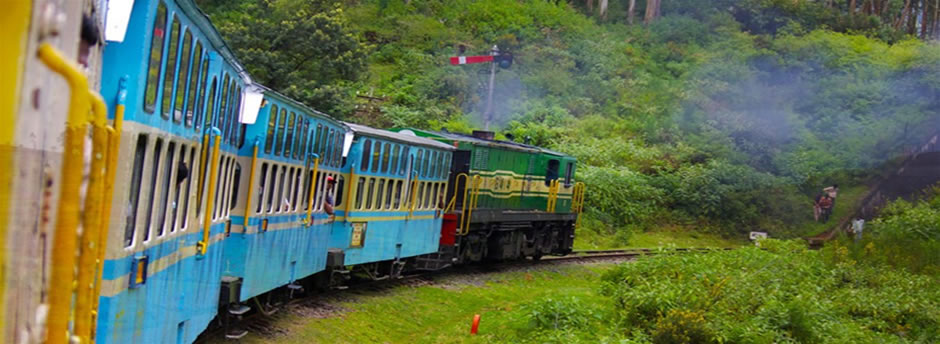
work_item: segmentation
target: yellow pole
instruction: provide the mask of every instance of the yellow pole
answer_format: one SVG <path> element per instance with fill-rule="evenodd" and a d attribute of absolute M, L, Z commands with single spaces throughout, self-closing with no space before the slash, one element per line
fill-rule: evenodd
<path fill-rule="evenodd" d="M 81 200 L 80 190 L 82 181 L 84 144 L 87 122 L 87 115 L 90 109 L 87 80 L 78 67 L 69 61 L 49 43 L 43 43 L 39 49 L 39 58 L 51 69 L 61 75 L 68 81 L 71 92 L 69 110 L 65 133 L 63 161 L 61 171 L 62 180 L 53 241 L 52 254 L 48 317 L 47 322 L 47 341 L 51 343 L 64 343 L 68 341 L 68 328 L 75 277 L 74 272 L 77 241 L 77 231 L 80 214 Z"/>
<path fill-rule="evenodd" d="M 354 187 L 356 189 L 358 184 L 355 178 L 355 169 L 358 166 L 353 165 L 350 169 L 348 186 L 347 190 L 347 194 L 345 200 L 346 204 L 344 212 L 344 216 L 347 220 L 349 217 L 349 212 L 351 204 L 355 202 L 350 198 L 352 196 Z"/>
<path fill-rule="evenodd" d="M 4 33 L 0 38 L 4 49 L 0 56 L 0 75 L 4 76 L 0 84 L 0 116 L 5 125 L 0 126 L 0 166 L 4 167 L 0 171 L 0 253 L 0 288 L 0 338 L 9 338 L 5 322 L 6 308 L 5 290 L 7 271 L 6 251 L 9 253 L 6 242 L 10 216 L 11 190 L 15 174 L 14 141 L 16 130 L 15 126 L 21 92 L 21 81 L 25 76 L 24 69 L 32 6 L 35 5 L 30 1 L 8 1 L 4 7 L 4 16 L 0 23 L 0 32 Z"/>
<path fill-rule="evenodd" d="M 411 217 L 412 216 L 416 206 L 416 197 L 419 190 L 417 189 L 418 185 L 418 179 L 417 174 L 412 182 L 412 188 L 413 192 L 410 196 L 410 204 L 409 217 Z"/>
<path fill-rule="evenodd" d="M 249 225 L 249 221 L 251 216 L 251 208 L 252 192 L 254 192 L 254 182 L 258 152 L 258 141 L 254 141 L 253 154 L 251 162 L 250 172 L 248 182 L 249 180 L 248 189 L 245 209 L 244 216 L 243 231 L 247 231 Z"/>
<path fill-rule="evenodd" d="M 199 192 L 198 193 L 199 196 L 196 203 L 201 205 L 202 201 L 205 180 L 206 162 L 209 146 L 209 136 L 208 132 L 203 138 L 200 160 L 199 180 L 198 187 Z"/>
<path fill-rule="evenodd" d="M 311 177 L 311 187 L 308 196 L 307 221 L 307 225 L 309 226 L 313 224 L 312 214 L 312 210 L 314 206 L 314 192 L 316 188 L 318 168 L 319 162 L 319 156 L 313 153 L 314 157 L 314 166 L 313 171 Z"/>
<path fill-rule="evenodd" d="M 215 191 L 216 178 L 219 162 L 219 153 L 221 137 L 220 133 L 215 133 L 219 130 L 213 128 L 212 134 L 215 135 L 211 163 L 206 201 L 206 207 L 203 212 L 204 217 L 203 224 L 203 234 L 202 239 L 197 245 L 201 255 L 205 255 L 209 244 L 210 227 L 212 218 L 214 201 L 214 197 L 212 197 Z"/>
<path fill-rule="evenodd" d="M 75 303 L 74 333 L 82 343 L 88 342 L 91 331 L 92 311 L 91 293 L 94 287 L 95 263 L 100 245 L 100 226 L 105 174 L 107 168 L 108 140 L 109 134 L 107 126 L 107 111 L 105 103 L 99 95 L 89 92 L 94 115 L 92 119 L 93 127 L 92 145 L 93 149 L 88 189 L 83 217 L 83 232 L 82 230 Z"/>
<path fill-rule="evenodd" d="M 105 258 L 108 237 L 107 235 L 110 224 L 110 218 L 114 187 L 121 140 L 126 97 L 126 84 L 127 80 L 125 76 L 120 82 L 117 104 L 115 108 L 115 116 L 112 127 L 113 131 L 109 138 L 108 158 L 107 167 L 105 174 L 105 185 L 104 198 L 99 229 L 99 236 L 101 242 L 96 263 L 97 265 L 97 272 L 92 297 L 92 305 L 91 341 L 94 342 L 96 330 L 97 316 L 97 312 L 103 275 L 103 262 Z"/>

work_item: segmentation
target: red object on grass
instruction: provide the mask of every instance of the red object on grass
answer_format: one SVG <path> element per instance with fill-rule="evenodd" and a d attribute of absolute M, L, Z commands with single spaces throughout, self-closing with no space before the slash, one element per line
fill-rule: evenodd
<path fill-rule="evenodd" d="M 494 56 L 488 55 L 481 56 L 458 56 L 450 58 L 450 64 L 455 65 L 469 64 L 490 62 L 494 62 Z"/>
<path fill-rule="evenodd" d="M 476 335 L 478 332 L 479 323 L 482 315 L 476 314 L 473 319 L 472 326 L 470 331 L 472 335 Z"/>

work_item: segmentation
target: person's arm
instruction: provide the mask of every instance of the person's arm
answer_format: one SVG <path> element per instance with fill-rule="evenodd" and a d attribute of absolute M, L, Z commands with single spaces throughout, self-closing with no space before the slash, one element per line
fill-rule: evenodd
<path fill-rule="evenodd" d="M 324 202 L 324 207 L 323 207 L 326 214 L 330 215 L 334 215 L 334 209 L 332 204 L 328 202 Z"/>

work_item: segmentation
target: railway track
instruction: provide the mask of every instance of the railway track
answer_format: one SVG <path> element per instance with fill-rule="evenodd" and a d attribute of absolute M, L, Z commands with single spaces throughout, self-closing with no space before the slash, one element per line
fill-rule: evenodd
<path fill-rule="evenodd" d="M 243 317 L 239 326 L 253 333 L 272 333 L 273 323 L 278 320 L 277 313 L 293 307 L 307 307 L 311 308 L 325 305 L 328 301 L 347 296 L 353 297 L 360 295 L 384 291 L 407 285 L 419 285 L 432 282 L 435 278 L 446 276 L 474 274 L 483 275 L 510 271 L 517 268 L 551 265 L 605 261 L 611 262 L 632 260 L 640 257 L 666 254 L 703 253 L 722 250 L 732 250 L 729 248 L 675 248 L 671 249 L 627 249 L 605 250 L 579 250 L 564 256 L 551 256 L 536 260 L 517 260 L 485 265 L 468 265 L 404 275 L 399 278 L 382 280 L 354 280 L 346 286 L 300 296 L 275 305 L 265 306 L 256 301 L 250 304 L 255 309 Z M 217 322 L 200 336 L 196 343 L 217 343 L 225 341 L 225 330 Z"/>

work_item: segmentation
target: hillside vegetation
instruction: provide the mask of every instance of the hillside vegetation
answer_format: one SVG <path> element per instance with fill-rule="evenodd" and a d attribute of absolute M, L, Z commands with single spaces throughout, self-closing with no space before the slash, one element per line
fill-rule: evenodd
<path fill-rule="evenodd" d="M 469 55 L 486 53 L 494 44 L 516 56 L 513 67 L 498 72 L 495 103 L 497 132 L 574 155 L 581 161 L 576 178 L 588 184 L 586 228 L 603 236 L 629 240 L 629 233 L 667 226 L 690 228 L 730 236 L 761 228 L 780 238 L 804 235 L 811 220 L 811 198 L 822 187 L 835 182 L 847 186 L 861 184 L 907 149 L 934 132 L 940 98 L 940 47 L 911 35 L 931 36 L 935 30 L 910 24 L 916 14 L 935 9 L 922 1 L 858 1 L 858 11 L 824 1 L 760 0 L 731 1 L 667 0 L 649 1 L 659 10 L 647 11 L 647 1 L 636 0 L 634 24 L 630 24 L 627 1 L 611 2 L 602 16 L 593 1 L 505 0 L 362 0 L 358 1 L 298 0 L 200 0 L 206 10 L 255 79 L 337 117 L 380 127 L 413 127 L 465 131 L 482 126 L 484 67 L 448 65 L 447 59 L 463 44 Z"/>

